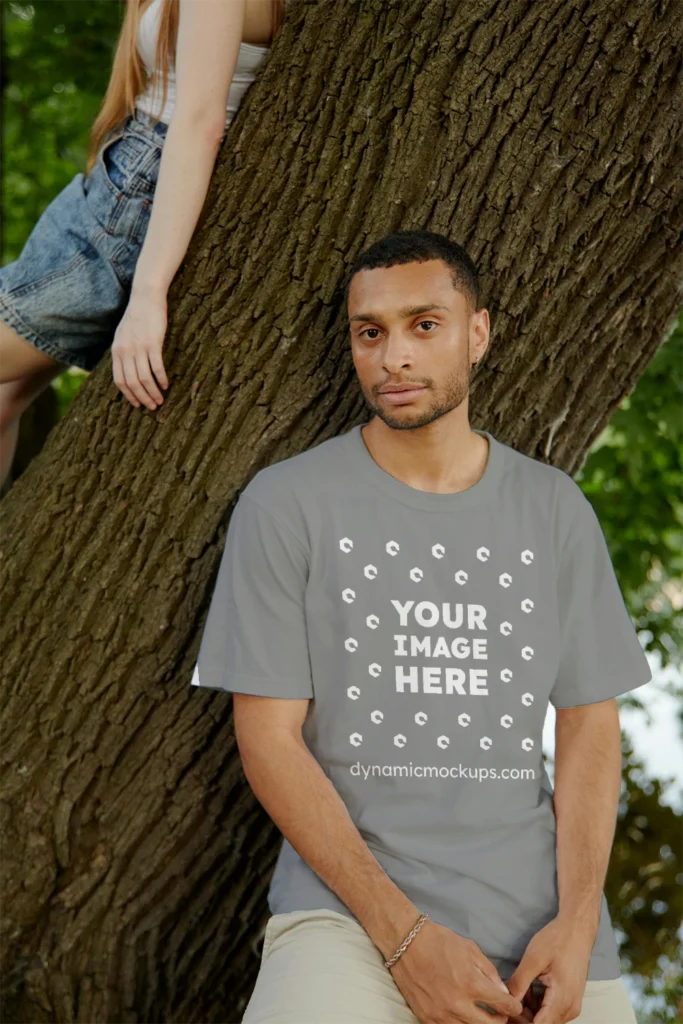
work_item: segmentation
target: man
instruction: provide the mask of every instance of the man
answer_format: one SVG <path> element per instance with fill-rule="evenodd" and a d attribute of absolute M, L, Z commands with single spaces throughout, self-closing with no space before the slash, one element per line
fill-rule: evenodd
<path fill-rule="evenodd" d="M 408 230 L 387 236 L 362 253 L 348 273 L 346 291 L 353 361 L 373 419 L 256 473 L 235 505 L 192 682 L 233 692 L 235 730 L 244 770 L 252 789 L 285 837 L 272 880 L 261 968 L 243 1021 L 302 1024 L 529 1021 L 539 1024 L 628 1024 L 636 1021 L 624 985 L 603 887 L 614 831 L 622 765 L 616 696 L 650 681 L 650 669 L 622 599 L 599 523 L 589 502 L 567 473 L 519 453 L 468 422 L 468 377 L 489 346 L 489 316 L 480 308 L 477 269 L 463 248 L 437 233 Z M 555 800 L 542 758 L 542 730 L 549 699 L 557 710 Z"/>

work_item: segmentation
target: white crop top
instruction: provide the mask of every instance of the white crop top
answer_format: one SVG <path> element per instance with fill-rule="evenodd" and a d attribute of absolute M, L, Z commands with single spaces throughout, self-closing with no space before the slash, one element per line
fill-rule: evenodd
<path fill-rule="evenodd" d="M 161 76 L 153 77 L 161 0 L 152 0 L 140 19 L 137 41 L 137 49 L 149 76 L 146 87 L 136 98 L 136 106 L 155 117 L 159 115 L 159 108 L 163 92 L 163 84 Z M 226 107 L 226 129 L 237 111 L 244 94 L 254 79 L 257 68 L 269 50 L 270 46 L 241 42 L 234 74 L 229 89 Z M 167 98 L 160 119 L 166 123 L 170 122 L 176 99 L 176 82 L 172 56 L 169 61 Z"/>

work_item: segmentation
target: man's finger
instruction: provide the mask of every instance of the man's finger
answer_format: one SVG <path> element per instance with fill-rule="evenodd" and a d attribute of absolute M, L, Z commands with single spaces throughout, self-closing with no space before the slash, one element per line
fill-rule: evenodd
<path fill-rule="evenodd" d="M 486 1004 L 500 1015 L 520 1014 L 523 1008 L 522 1000 L 511 995 L 508 991 L 504 990 L 499 986 L 505 984 L 500 978 L 497 982 L 487 977 L 481 986 L 477 986 L 479 998 L 476 1005 Z"/>
<path fill-rule="evenodd" d="M 563 995 L 561 989 L 556 983 L 547 987 L 545 991 L 543 1001 L 540 1009 L 536 1014 L 534 1018 L 534 1024 L 557 1024 L 561 1021 L 563 1022 L 567 1020 L 567 1002 Z"/>
<path fill-rule="evenodd" d="M 520 1014 L 510 1014 L 508 1017 L 508 1024 L 528 1024 L 529 1021 L 536 1020 L 537 1011 L 535 1002 L 529 1002 L 528 999 L 524 996 L 522 1011 Z"/>
<path fill-rule="evenodd" d="M 527 1024 L 534 1021 L 534 1014 L 528 1005 L 524 1005 L 523 1009 L 521 1014 L 517 1015 L 516 1014 L 508 1015 L 508 1024 Z"/>
<path fill-rule="evenodd" d="M 512 975 L 507 979 L 506 984 L 510 993 L 522 1000 L 532 981 L 545 971 L 550 966 L 546 958 L 541 959 L 536 955 L 525 954 Z"/>

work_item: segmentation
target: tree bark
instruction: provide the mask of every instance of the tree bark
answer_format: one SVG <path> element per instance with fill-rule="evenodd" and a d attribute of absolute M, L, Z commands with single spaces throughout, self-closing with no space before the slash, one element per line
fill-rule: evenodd
<path fill-rule="evenodd" d="M 234 501 L 253 473 L 369 418 L 352 364 L 340 284 L 346 266 L 366 244 L 393 230 L 418 226 L 442 232 L 464 244 L 481 269 L 493 340 L 471 388 L 472 421 L 520 450 L 572 473 L 655 352 L 681 302 L 680 6 L 671 0 L 362 0 L 292 1 L 285 23 L 226 136 L 196 232 L 171 288 L 164 358 L 171 385 L 159 410 L 133 409 L 112 383 L 111 360 L 104 357 L 38 455 L 3 500 L 2 577 L 2 1007 L 4 1021 L 239 1021 L 256 976 L 268 883 L 281 838 L 245 783 L 234 738 L 230 695 L 193 689 L 190 679 Z"/>

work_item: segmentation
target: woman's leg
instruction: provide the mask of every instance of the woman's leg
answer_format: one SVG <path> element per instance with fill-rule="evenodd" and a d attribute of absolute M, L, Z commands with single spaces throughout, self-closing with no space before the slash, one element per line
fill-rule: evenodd
<path fill-rule="evenodd" d="M 61 361 L 49 355 L 21 337 L 12 327 L 0 320 L 0 383 L 17 380 L 51 368 L 59 374 L 69 367 L 69 363 Z"/>
<path fill-rule="evenodd" d="M 14 329 L 0 320 L 0 488 L 4 484 L 9 474 L 16 449 L 20 416 L 55 377 L 68 368 L 69 364 L 55 359 L 20 337 Z"/>

